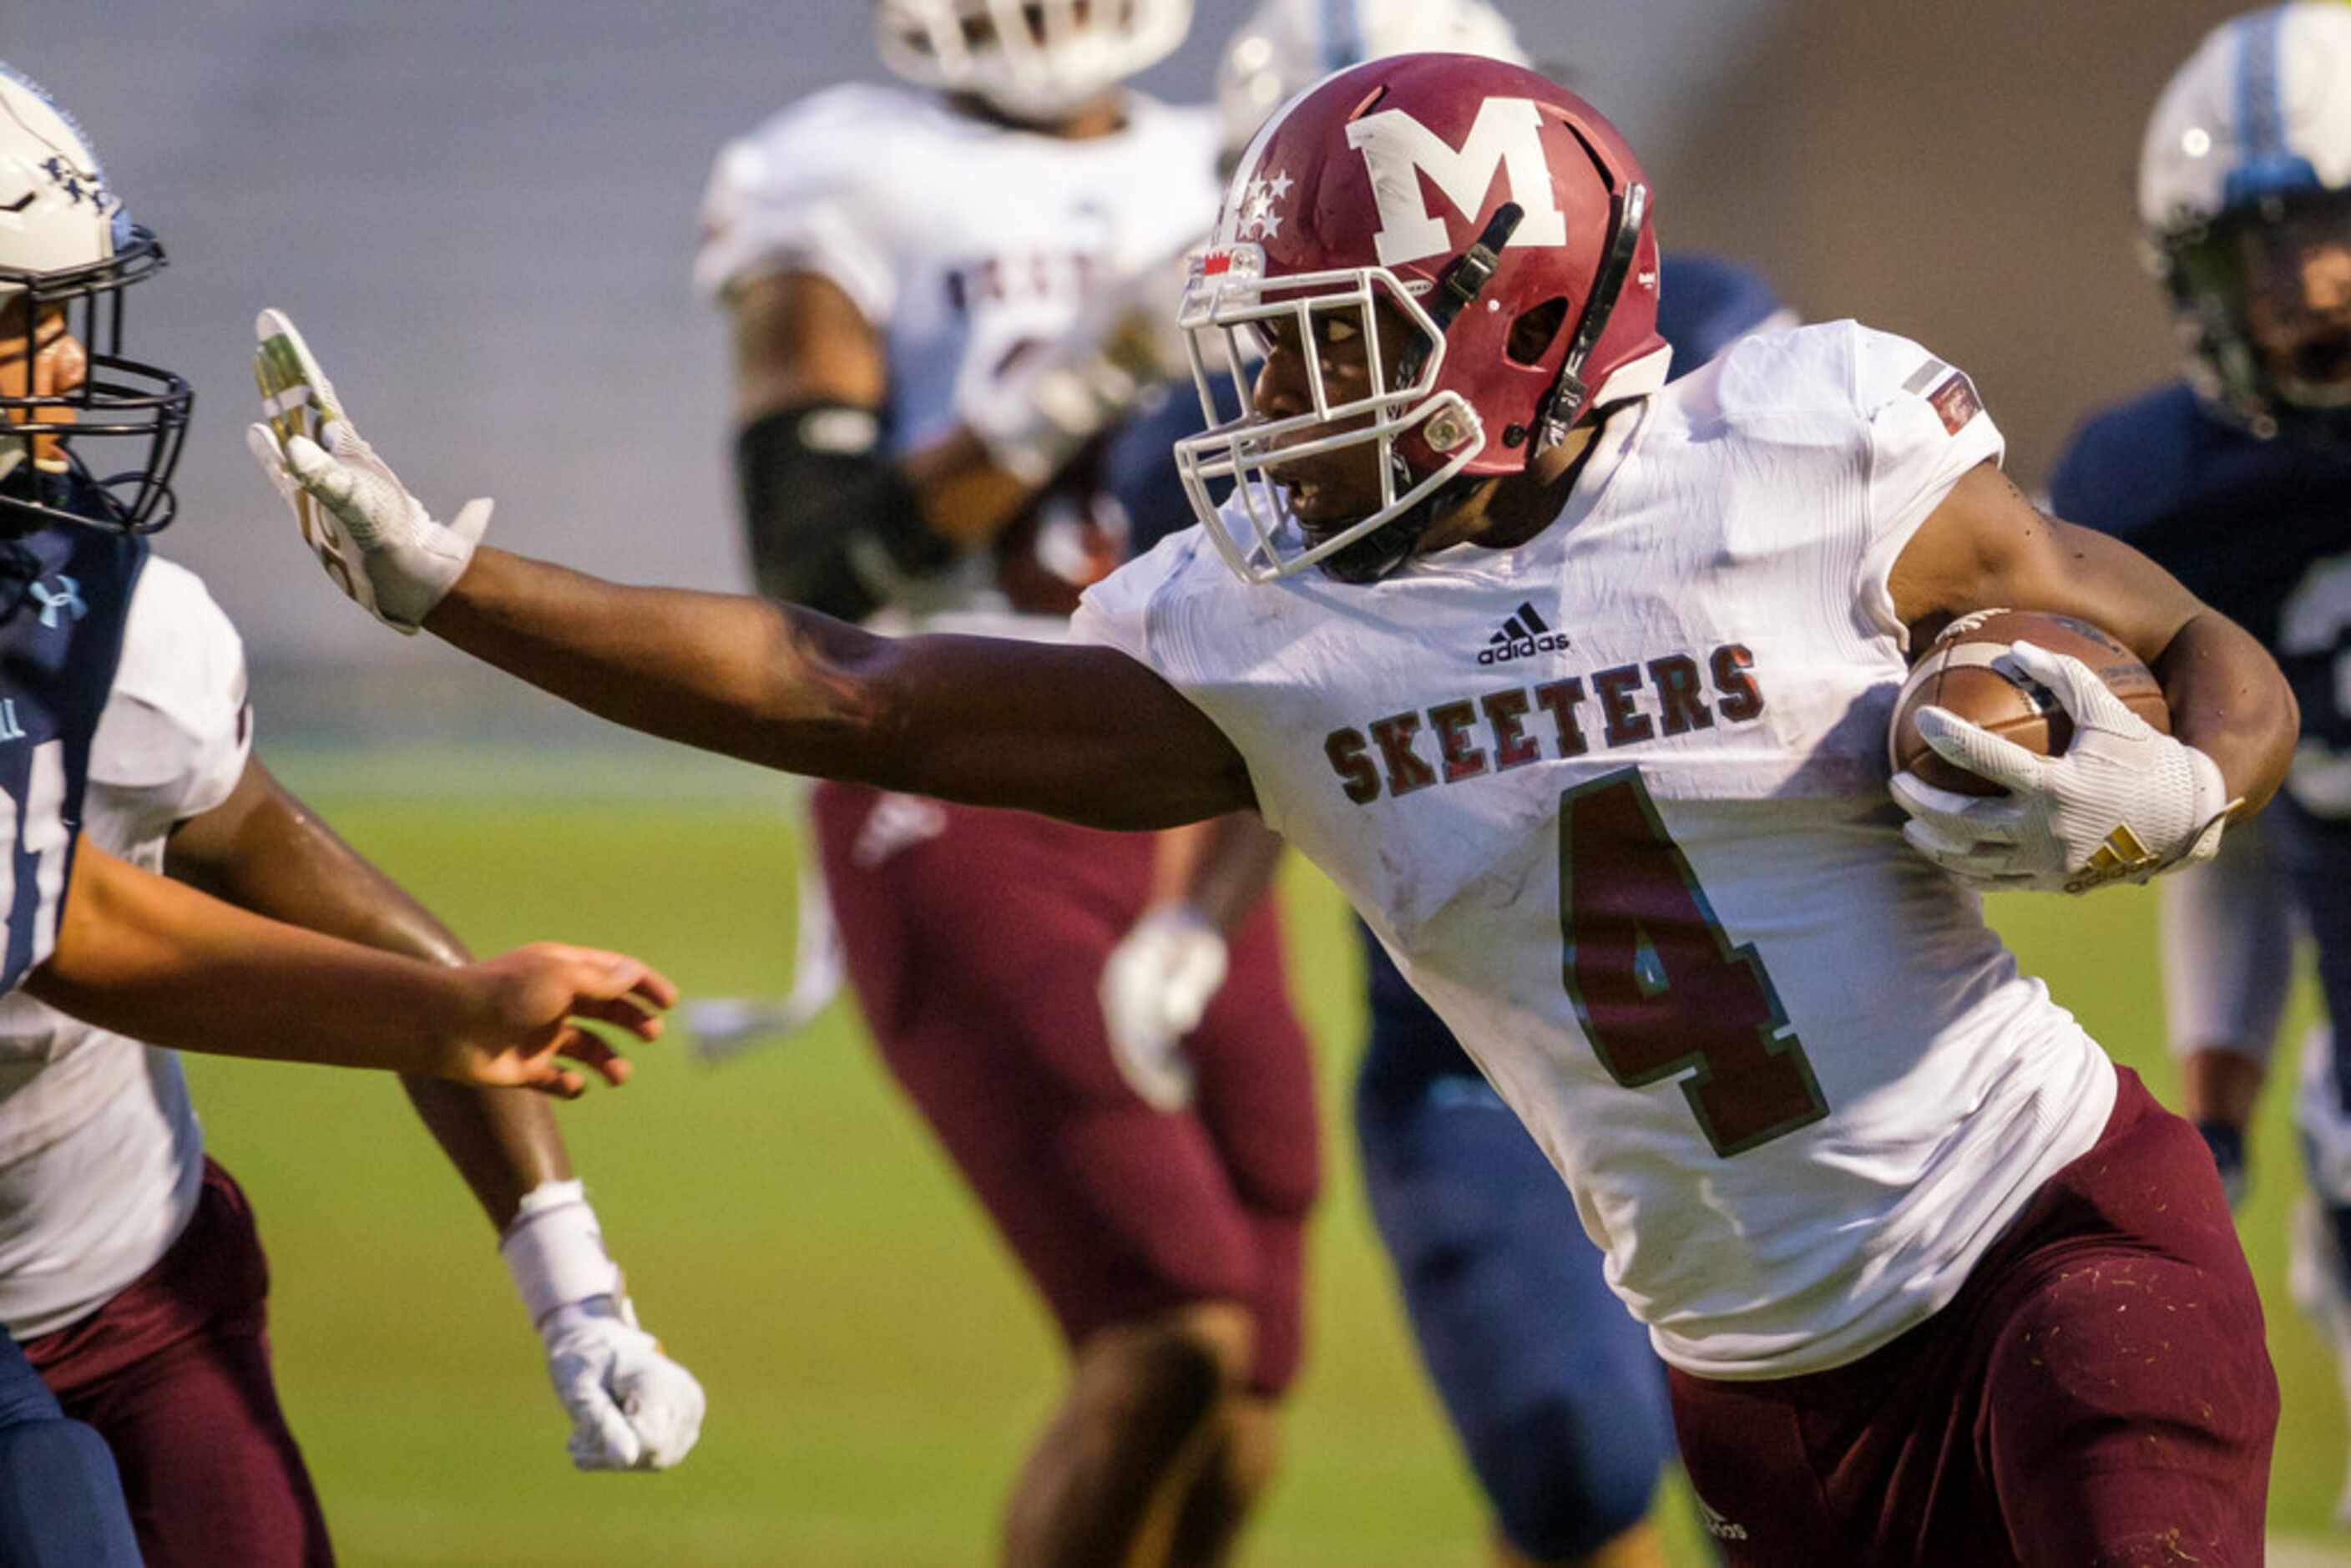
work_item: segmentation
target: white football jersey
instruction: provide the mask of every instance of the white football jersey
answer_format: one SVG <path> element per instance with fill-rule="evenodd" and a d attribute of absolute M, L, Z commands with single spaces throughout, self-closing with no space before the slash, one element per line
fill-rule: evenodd
<path fill-rule="evenodd" d="M 705 197 L 696 287 L 713 299 L 762 276 L 809 271 L 835 282 L 885 340 L 890 380 L 886 452 L 902 455 L 946 434 L 972 401 L 995 396 L 1025 350 L 1072 330 L 1091 296 L 1168 264 L 1211 232 L 1220 199 L 1217 121 L 1211 109 L 1179 110 L 1129 93 L 1125 129 L 1103 138 L 1070 141 L 964 114 L 933 94 L 852 83 L 814 95 L 720 151 Z M 909 587 L 902 609 L 922 615 L 1009 608 L 1067 614 L 1079 590 L 1115 564 L 1123 525 L 1081 461 L 994 550 L 976 553 L 964 574 Z"/>
<path fill-rule="evenodd" d="M 75 1322 L 143 1273 L 171 1247 L 193 1210 L 202 1177 L 203 1144 L 177 1055 L 71 1019 L 19 991 L 0 999 L 0 1320 L 20 1340 Z M 160 871 L 172 826 L 225 800 L 244 770 L 251 739 L 243 649 L 236 632 L 192 571 L 151 557 L 134 591 L 119 671 L 93 744 L 82 831 L 91 841 L 151 871 Z"/>
<path fill-rule="evenodd" d="M 1672 1364 L 1710 1378 L 1782 1377 L 1853 1362 L 1937 1312 L 2043 1181 L 2096 1140 L 2115 1099 L 2112 1064 L 1982 923 L 1978 900 L 1906 847 L 1887 789 L 1886 725 L 1907 665 L 1886 578 L 1902 548 L 1961 476 L 2003 449 L 1968 379 L 1911 342 L 1843 322 L 1758 338 L 1608 422 L 1561 518 L 1523 548 L 1444 549 L 1368 588 L 1307 574 L 1245 589 L 1195 528 L 1090 591 L 1072 630 L 1144 661 L 1201 706 L 1244 754 L 1267 821 L 1332 875 L 1562 1171 L 1616 1289 Z"/>

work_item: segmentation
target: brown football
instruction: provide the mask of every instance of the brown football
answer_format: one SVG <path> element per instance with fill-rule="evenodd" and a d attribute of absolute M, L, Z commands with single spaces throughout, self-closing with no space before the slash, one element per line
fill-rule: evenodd
<path fill-rule="evenodd" d="M 2085 662 L 2134 713 L 2164 734 L 2170 731 L 2168 706 L 2154 674 L 2126 646 L 2097 627 L 2074 618 L 2041 612 L 1993 609 L 1955 620 L 1919 660 L 1899 693 L 1888 737 L 1892 765 L 1941 789 L 1978 797 L 2005 794 L 2005 789 L 1947 761 L 1926 744 L 1916 728 L 1915 715 L 1921 706 L 1938 706 L 2042 756 L 2062 755 L 2072 737 L 2073 725 L 2052 692 L 2025 676 L 2007 655 L 2011 643 L 2023 642 Z"/>

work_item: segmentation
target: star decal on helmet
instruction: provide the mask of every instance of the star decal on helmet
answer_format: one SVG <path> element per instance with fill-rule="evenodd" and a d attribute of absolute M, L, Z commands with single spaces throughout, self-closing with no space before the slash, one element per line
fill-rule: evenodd
<path fill-rule="evenodd" d="M 1278 238 L 1284 219 L 1274 205 L 1285 199 L 1296 183 L 1284 172 L 1277 171 L 1271 179 L 1252 179 L 1244 186 L 1236 220 L 1236 237 L 1239 239 Z"/>

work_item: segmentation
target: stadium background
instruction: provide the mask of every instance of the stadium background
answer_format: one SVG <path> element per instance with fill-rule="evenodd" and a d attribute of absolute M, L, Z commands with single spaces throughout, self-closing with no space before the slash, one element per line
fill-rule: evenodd
<path fill-rule="evenodd" d="M 789 788 L 750 770 L 611 735 L 430 644 L 381 637 L 321 589 L 242 452 L 249 318 L 264 303 L 289 308 L 413 486 L 440 504 L 495 492 L 499 542 L 626 578 L 736 586 L 722 331 L 685 287 L 701 182 L 718 141 L 826 81 L 876 75 L 862 0 L 475 3 L 465 0 L 120 0 L 74 7 L 4 0 L 0 55 L 44 80 L 86 120 L 136 212 L 166 237 L 175 267 L 133 298 L 136 351 L 189 373 L 202 392 L 170 552 L 203 571 L 251 643 L 265 756 L 483 948 L 552 934 L 635 947 L 705 994 L 771 987 L 789 941 Z M 635 1088 L 567 1110 L 565 1125 L 647 1319 L 712 1390 L 705 1445 L 683 1472 L 656 1479 L 574 1477 L 530 1336 L 471 1204 L 387 1082 L 305 1070 L 200 1063 L 197 1093 L 214 1147 L 254 1192 L 273 1256 L 280 1378 L 350 1563 L 766 1563 L 918 1568 L 984 1561 L 998 1497 L 1057 1376 L 1046 1331 L 980 1220 L 837 1009 L 793 1043 L 708 1072 L 657 1047 Z M 1503 0 L 1533 51 L 1618 119 L 1650 163 L 1668 245 L 1716 247 L 1761 266 L 1809 317 L 1856 316 L 1916 337 L 1975 372 L 2027 482 L 2037 482 L 2078 411 L 2166 374 L 2169 336 L 2133 256 L 2132 175 L 2144 114 L 2162 79 L 2227 6 L 2151 0 L 2132 6 L 1880 5 L 1859 0 L 1649 0 L 1640 7 Z M 1476 1500 L 1410 1356 L 1342 1135 L 1315 1242 L 1311 1364 L 1295 1406 L 1288 1468 L 1253 1537 L 1252 1563 L 1444 1568 L 1480 1562 Z M 2297 1184 L 2282 1097 L 2271 1096 L 2246 1227 L 2286 1396 L 2273 1507 L 2284 1563 L 2350 1561 L 2320 1546 L 2344 1439 L 2330 1368 L 2283 1294 L 2283 1219 Z M 2120 1055 L 2165 1088 L 2147 896 L 2000 905 L 2026 958 Z M 1328 885 L 1301 871 L 1287 881 L 1298 979 L 1335 1110 L 1360 1033 L 1355 960 Z M 1144 80 L 1168 98 L 1197 97 L 1244 0 L 1203 0 L 1192 43 Z"/>

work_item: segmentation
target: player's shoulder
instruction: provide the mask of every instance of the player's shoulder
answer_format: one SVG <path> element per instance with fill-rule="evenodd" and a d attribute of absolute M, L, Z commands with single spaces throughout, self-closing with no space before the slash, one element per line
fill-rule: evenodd
<path fill-rule="evenodd" d="M 1175 531 L 1085 591 L 1074 624 L 1081 640 L 1107 643 L 1178 681 L 1196 664 L 1201 651 L 1222 645 L 1206 621 L 1238 596 L 1231 591 L 1238 587 L 1205 529 L 1210 526 L 1235 529 L 1234 538 L 1245 537 L 1246 524 L 1232 516 L 1230 507 L 1211 525 L 1197 524 Z"/>
<path fill-rule="evenodd" d="M 240 707 L 245 699 L 244 645 L 234 625 L 196 572 L 162 556 L 151 556 L 140 575 L 131 604 L 113 690 L 118 696 L 126 696 L 176 716 L 196 716 Z"/>
<path fill-rule="evenodd" d="M 933 132 L 952 120 L 935 96 L 896 85 L 852 81 L 831 86 L 782 107 L 737 141 L 777 155 L 834 160 L 857 156 L 862 150 L 903 135 Z"/>
<path fill-rule="evenodd" d="M 1139 143 L 1169 149 L 1181 157 L 1200 157 L 1212 169 L 1222 146 L 1222 120 L 1214 105 L 1174 105 L 1139 91 L 1130 91 L 1126 97 L 1126 136 Z"/>
<path fill-rule="evenodd" d="M 1784 328 L 1742 338 L 1705 365 L 1669 385 L 1659 396 L 1697 427 L 1719 426 L 1779 441 L 1844 444 L 1895 396 L 1929 394 L 1938 378 L 1952 369 L 1914 341 L 1848 319 Z"/>
<path fill-rule="evenodd" d="M 2200 460 L 2227 438 L 2188 384 L 2176 381 L 2091 413 L 2072 434 L 2053 471 L 2050 485 L 2051 507 L 2060 517 L 2109 532 L 2126 534 L 2177 510 L 2193 490 Z"/>
<path fill-rule="evenodd" d="M 933 95 L 880 83 L 849 82 L 830 87 L 785 107 L 721 148 L 714 172 L 714 188 L 740 200 L 792 201 L 822 192 L 883 186 L 912 172 L 906 162 L 926 141 L 945 141 L 956 135 L 961 122 Z"/>

